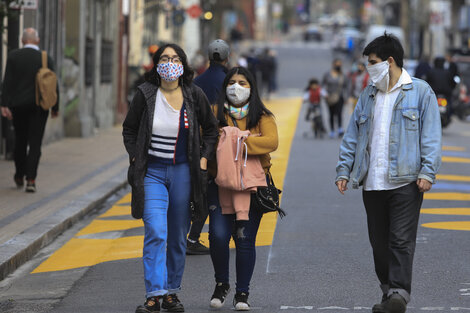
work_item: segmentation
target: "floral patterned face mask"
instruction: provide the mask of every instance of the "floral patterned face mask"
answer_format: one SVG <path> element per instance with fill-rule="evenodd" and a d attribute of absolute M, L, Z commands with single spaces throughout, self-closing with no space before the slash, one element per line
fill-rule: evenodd
<path fill-rule="evenodd" d="M 182 64 L 176 64 L 172 62 L 167 62 L 169 63 L 159 63 L 157 66 L 157 71 L 161 78 L 165 80 L 166 81 L 171 82 L 176 80 L 181 76 L 182 76 L 184 72 L 184 68 Z"/>

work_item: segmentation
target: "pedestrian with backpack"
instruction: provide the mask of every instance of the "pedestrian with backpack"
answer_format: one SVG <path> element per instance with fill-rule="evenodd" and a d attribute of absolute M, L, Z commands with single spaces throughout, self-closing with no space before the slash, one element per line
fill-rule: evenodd
<path fill-rule="evenodd" d="M 47 120 L 50 110 L 52 119 L 58 116 L 59 104 L 59 91 L 52 58 L 48 57 L 45 51 L 41 52 L 38 46 L 40 41 L 37 31 L 33 28 L 26 28 L 23 33 L 22 38 L 23 48 L 11 51 L 8 56 L 2 89 L 1 113 L 5 117 L 13 120 L 15 135 L 14 159 L 15 167 L 14 182 L 18 188 L 23 188 L 26 179 L 26 192 L 36 192 L 36 181 L 37 171 L 41 154 L 41 146 Z"/>

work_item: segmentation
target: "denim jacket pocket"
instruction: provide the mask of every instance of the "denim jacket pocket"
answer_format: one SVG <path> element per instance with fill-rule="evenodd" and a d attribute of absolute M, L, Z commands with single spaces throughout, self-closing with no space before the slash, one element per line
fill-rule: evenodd
<path fill-rule="evenodd" d="M 407 109 L 409 110 L 405 110 L 402 112 L 403 118 L 404 116 L 405 128 L 408 130 L 418 130 L 419 122 L 419 114 L 418 110 L 413 110 Z"/>

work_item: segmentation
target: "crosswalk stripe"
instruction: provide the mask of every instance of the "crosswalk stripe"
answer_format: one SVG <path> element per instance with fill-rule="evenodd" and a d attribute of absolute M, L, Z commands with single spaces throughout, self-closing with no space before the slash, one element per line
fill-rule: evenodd
<path fill-rule="evenodd" d="M 436 177 L 437 180 L 456 181 L 466 182 L 470 182 L 470 176 L 454 175 L 452 175 L 438 174 Z"/>
<path fill-rule="evenodd" d="M 466 150 L 465 147 L 457 146 L 442 146 L 442 150 L 447 151 L 464 151 Z"/>
<path fill-rule="evenodd" d="M 429 228 L 440 229 L 451 230 L 470 231 L 470 221 L 452 221 L 448 222 L 441 222 L 427 223 L 421 225 L 424 227 Z"/>
<path fill-rule="evenodd" d="M 424 195 L 424 199 L 427 200 L 446 200 L 465 201 L 470 201 L 470 194 L 468 193 L 462 193 L 450 192 L 448 193 L 425 193 Z"/>
<path fill-rule="evenodd" d="M 470 163 L 470 158 L 457 157 L 447 156 L 443 156 L 442 158 L 442 162 L 453 163 Z"/>
<path fill-rule="evenodd" d="M 440 215 L 470 215 L 470 208 L 424 208 L 426 209 L 421 209 L 421 213 L 423 214 Z"/>

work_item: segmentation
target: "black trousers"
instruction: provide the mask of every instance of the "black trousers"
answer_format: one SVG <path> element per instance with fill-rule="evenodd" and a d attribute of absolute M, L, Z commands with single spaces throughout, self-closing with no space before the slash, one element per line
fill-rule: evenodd
<path fill-rule="evenodd" d="M 208 210 L 201 218 L 197 220 L 195 219 L 192 220 L 192 225 L 191 223 L 190 231 L 188 237 L 191 240 L 195 241 L 199 241 L 200 235 L 205 224 L 205 222 L 209 214 Z"/>
<path fill-rule="evenodd" d="M 333 105 L 328 105 L 329 111 L 329 113 L 330 131 L 334 131 L 335 127 L 334 126 L 334 120 L 336 116 L 338 127 L 338 128 L 342 128 L 342 116 L 344 101 L 342 97 L 341 97 L 339 101 Z"/>
<path fill-rule="evenodd" d="M 14 159 L 16 171 L 15 176 L 19 178 L 24 177 L 29 180 L 33 180 L 36 179 L 38 166 L 41 154 L 41 146 L 49 111 L 46 111 L 34 104 L 26 108 L 16 108 L 12 109 L 13 121 L 15 132 L 15 140 Z"/>
<path fill-rule="evenodd" d="M 420 192 L 415 182 L 394 190 L 378 191 L 363 191 L 363 201 L 366 208 L 369 237 L 373 252 L 376 273 L 383 289 L 385 294 L 387 289 L 396 290 L 408 301 L 411 290 L 412 271 L 413 259 L 415 250 L 417 230 L 420 211 L 423 199 L 423 193 Z M 405 293 L 401 292 L 404 289 Z"/>

